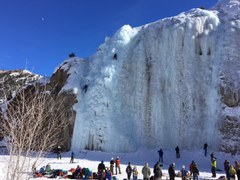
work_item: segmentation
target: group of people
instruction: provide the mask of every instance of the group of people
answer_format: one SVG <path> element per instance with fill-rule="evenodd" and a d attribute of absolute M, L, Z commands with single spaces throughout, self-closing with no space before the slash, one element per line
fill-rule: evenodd
<path fill-rule="evenodd" d="M 189 168 L 190 172 L 190 173 L 185 169 L 185 165 L 183 165 L 181 170 L 177 173 L 175 171 L 175 163 L 171 163 L 169 166 L 168 171 L 169 178 L 170 180 L 174 180 L 176 176 L 177 177 L 181 177 L 183 179 L 181 180 L 185 180 L 191 177 L 192 175 L 193 179 L 194 180 L 198 180 L 199 172 L 197 165 L 194 161 L 192 161 Z M 158 162 L 155 163 L 153 170 L 153 174 L 151 177 L 151 170 L 147 162 L 144 167 L 142 169 L 143 179 L 146 180 L 151 180 L 149 179 L 157 180 L 161 180 L 163 175 L 162 170 L 162 165 Z"/>
<path fill-rule="evenodd" d="M 237 179 L 240 180 L 240 165 L 238 161 L 237 160 L 234 162 L 234 166 L 233 164 L 232 166 L 228 160 L 225 160 L 224 163 L 224 170 L 226 174 L 226 177 L 228 180 L 233 179 L 231 180 L 235 179 L 236 174 L 237 175 Z"/>
<path fill-rule="evenodd" d="M 110 163 L 109 162 L 110 167 L 106 167 L 103 161 L 98 165 L 97 172 L 93 173 L 87 168 L 81 168 L 78 166 L 73 172 L 71 176 L 74 178 L 85 178 L 94 176 L 94 178 L 101 180 L 105 180 L 105 179 L 109 180 L 114 179 L 114 175 L 121 174 L 120 162 L 120 158 L 118 156 L 114 159 L 115 158 L 111 158 Z M 193 180 L 198 180 L 199 172 L 197 165 L 193 160 L 189 166 L 189 173 L 186 169 L 184 164 L 181 170 L 176 175 L 175 170 L 175 163 L 170 164 L 168 171 L 169 176 L 170 180 L 174 180 L 175 177 L 182 177 L 182 180 L 185 180 L 190 177 L 193 177 Z M 159 160 L 154 166 L 153 170 L 153 174 L 151 177 L 151 170 L 147 162 L 142 169 L 142 173 L 144 180 L 147 180 L 151 178 L 155 180 L 160 180 L 163 174 L 161 169 L 162 165 L 159 163 L 164 163 L 163 158 L 163 148 L 158 151 L 159 156 Z M 237 160 L 234 166 L 229 163 L 229 161 L 225 160 L 224 165 L 224 169 L 226 173 L 226 177 L 228 180 L 235 179 L 235 175 L 237 175 L 237 178 L 240 180 L 240 166 Z M 127 179 L 130 180 L 131 177 L 135 180 L 138 178 L 138 173 L 137 166 L 132 167 L 131 162 L 129 162 L 126 169 Z M 52 171 L 49 164 L 45 167 L 42 167 L 37 173 L 44 174 L 50 174 L 50 172 L 60 174 L 64 174 L 64 171 L 57 170 Z M 215 155 L 213 153 L 210 155 L 211 159 L 211 167 L 212 177 L 216 177 L 217 164 Z M 61 159 L 61 148 L 59 145 L 57 148 L 57 159 Z M 203 145 L 204 155 L 207 156 L 208 144 L 206 143 Z M 180 150 L 178 146 L 175 149 L 177 159 L 180 158 Z M 70 163 L 73 163 L 74 159 L 74 153 L 72 152 L 71 156 Z"/>
<path fill-rule="evenodd" d="M 230 161 L 225 160 L 224 165 L 224 170 L 226 173 L 226 177 L 228 180 L 233 179 L 235 179 L 235 175 L 240 180 L 240 165 L 237 160 L 236 162 L 235 160 L 234 165 L 232 165 L 228 162 Z M 181 171 L 181 176 L 184 180 L 187 176 L 193 176 L 193 179 L 196 180 L 198 179 L 199 171 L 197 167 L 197 164 L 193 161 L 192 161 L 189 167 L 190 174 L 186 171 L 184 164 Z M 216 178 L 217 165 L 217 159 L 213 153 L 210 154 L 211 162 L 211 169 L 212 177 L 215 178 Z M 176 176 L 174 169 L 175 164 L 173 162 L 169 167 L 168 171 L 170 179 L 171 180 Z M 163 154 L 164 154 L 162 149 L 161 148 L 158 152 L 159 156 L 159 160 L 158 163 L 163 163 Z M 204 154 L 205 157 L 207 157 L 208 151 L 208 145 L 206 142 L 203 146 Z M 178 146 L 175 149 L 177 159 L 180 158 L 180 150 Z"/>
<path fill-rule="evenodd" d="M 163 163 L 163 154 L 164 154 L 162 149 L 161 148 L 158 152 L 159 156 L 159 162 Z M 175 150 L 176 154 L 176 157 L 177 159 L 180 158 L 180 150 L 179 146 L 176 146 Z"/>
<path fill-rule="evenodd" d="M 109 163 L 110 164 L 110 168 L 105 166 L 103 159 L 100 164 L 99 162 L 99 164 L 97 170 L 98 179 L 102 180 L 106 179 L 110 180 L 112 179 L 114 174 L 116 174 L 117 176 L 118 173 L 121 174 L 120 159 L 117 155 L 116 159 L 112 158 L 111 159 Z M 115 173 L 114 171 L 115 168 Z"/>

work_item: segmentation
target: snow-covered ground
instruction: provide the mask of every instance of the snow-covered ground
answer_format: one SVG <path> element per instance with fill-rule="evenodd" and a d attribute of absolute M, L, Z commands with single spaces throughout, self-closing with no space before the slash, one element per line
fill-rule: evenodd
<path fill-rule="evenodd" d="M 76 168 L 78 164 L 81 167 L 87 167 L 94 172 L 96 172 L 98 164 L 103 160 L 106 166 L 109 167 L 109 162 L 112 157 L 115 158 L 119 156 L 121 160 L 121 166 L 122 174 L 115 176 L 120 180 L 121 180 L 127 177 L 125 170 L 128 162 L 131 162 L 132 165 L 136 165 L 138 169 L 139 173 L 139 179 L 142 179 L 141 168 L 142 170 L 143 165 L 147 162 L 151 168 L 153 176 L 153 168 L 154 164 L 158 161 L 158 149 L 149 150 L 145 149 L 142 149 L 134 153 L 110 153 L 87 151 L 83 151 L 75 154 L 75 159 L 73 164 L 70 164 L 70 158 L 71 152 L 63 153 L 61 160 L 57 160 L 55 154 L 50 155 L 50 156 L 39 161 L 40 163 L 36 165 L 38 170 L 43 166 L 49 163 L 53 169 L 59 169 L 68 170 L 72 168 Z M 180 159 L 176 159 L 175 155 L 175 151 L 164 151 L 164 160 L 163 171 L 164 175 L 168 175 L 167 170 L 170 164 L 174 162 L 175 164 L 175 171 L 176 173 L 181 170 L 182 165 L 186 165 L 187 170 L 192 160 L 196 162 L 200 171 L 200 179 L 206 179 L 211 177 L 211 163 L 209 154 L 205 157 L 202 150 L 193 152 L 183 151 L 182 150 Z M 217 178 L 224 174 L 223 167 L 223 163 L 225 159 L 229 160 L 231 164 L 234 164 L 235 159 L 236 160 L 240 161 L 240 156 L 232 156 L 228 154 L 220 153 L 215 153 L 217 160 L 217 169 L 222 170 L 217 172 Z M 0 174 L 0 179 L 4 179 L 3 175 L 5 171 L 4 166 L 6 163 L 7 156 L 0 156 L 0 165 L 1 169 Z M 38 178 L 41 179 L 46 179 L 44 178 Z"/>

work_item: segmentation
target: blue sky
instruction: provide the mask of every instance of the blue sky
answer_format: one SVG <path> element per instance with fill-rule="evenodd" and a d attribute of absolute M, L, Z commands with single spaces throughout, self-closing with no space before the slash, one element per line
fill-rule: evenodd
<path fill-rule="evenodd" d="M 218 0 L 0 0 L 0 69 L 27 69 L 35 73 L 50 76 L 56 67 L 67 58 L 72 51 L 79 57 L 87 57 L 95 53 L 99 45 L 103 43 L 106 36 L 112 36 L 119 28 L 125 24 L 129 24 L 133 27 L 140 26 L 166 17 L 173 16 L 190 9 L 202 6 L 208 9 L 212 7 Z"/>

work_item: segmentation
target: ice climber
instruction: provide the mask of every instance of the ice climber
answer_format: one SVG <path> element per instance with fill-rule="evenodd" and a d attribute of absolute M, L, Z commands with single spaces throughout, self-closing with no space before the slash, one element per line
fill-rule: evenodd
<path fill-rule="evenodd" d="M 207 156 L 207 152 L 208 144 L 206 142 L 203 147 L 204 151 L 205 158 Z"/>
<path fill-rule="evenodd" d="M 178 146 L 175 148 L 176 153 L 176 157 L 177 159 L 180 158 L 180 150 Z"/>
<path fill-rule="evenodd" d="M 163 163 L 163 150 L 161 148 L 158 152 L 159 156 L 159 164 L 160 162 Z"/>

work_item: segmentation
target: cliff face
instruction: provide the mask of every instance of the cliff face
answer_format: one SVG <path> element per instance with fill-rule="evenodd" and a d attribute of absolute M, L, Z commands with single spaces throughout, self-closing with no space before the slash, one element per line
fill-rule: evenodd
<path fill-rule="evenodd" d="M 220 1 L 212 10 L 194 9 L 174 17 L 165 19 L 139 27 L 133 28 L 127 25 L 122 27 L 112 38 L 106 38 L 105 42 L 100 46 L 97 52 L 86 61 L 81 59 L 76 59 L 75 66 L 72 59 L 65 61 L 61 68 L 70 67 L 70 75 L 63 89 L 72 89 L 77 96 L 78 102 L 74 107 L 76 114 L 72 143 L 72 150 L 90 149 L 97 150 L 130 152 L 142 147 L 154 148 L 161 147 L 172 149 L 178 145 L 185 149 L 200 149 L 206 141 L 212 149 L 239 152 L 239 138 L 235 135 L 239 133 L 239 89 L 240 85 L 239 74 L 240 65 L 239 60 L 240 55 L 238 38 L 240 34 L 239 1 Z M 231 148 L 226 147 L 231 143 Z"/>
<path fill-rule="evenodd" d="M 50 79 L 45 79 L 39 75 L 33 74 L 29 72 L 20 70 L 6 71 L 1 71 L 0 74 L 1 86 L 0 93 L 2 101 L 0 107 L 0 121 L 5 121 L 6 118 L 9 117 L 9 113 L 14 113 L 13 110 L 20 110 L 19 107 L 13 107 L 16 106 L 23 106 L 18 103 L 18 99 L 22 99 L 24 93 L 20 92 L 24 91 L 28 92 L 28 96 L 24 97 L 26 103 L 31 101 L 29 92 L 35 93 L 39 93 L 39 91 L 46 91 L 49 95 L 51 99 L 54 99 L 55 105 L 53 111 L 62 114 L 58 116 L 59 115 L 54 114 L 50 114 L 43 120 L 47 121 L 51 121 L 55 117 L 61 117 L 60 121 L 65 121 L 68 126 L 62 130 L 62 132 L 58 138 L 59 145 L 61 145 L 63 150 L 70 150 L 73 129 L 75 116 L 75 113 L 72 108 L 73 104 L 77 103 L 76 97 L 71 90 L 67 91 L 61 91 L 66 82 L 69 75 L 68 73 L 68 69 L 63 70 L 58 70 L 52 75 Z M 39 88 L 33 88 L 33 84 L 41 87 Z M 60 112 L 57 109 L 61 107 L 62 111 Z M 30 107 L 25 106 L 29 109 Z"/>

